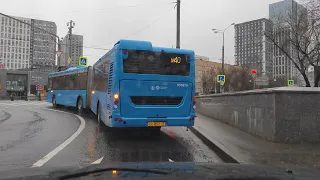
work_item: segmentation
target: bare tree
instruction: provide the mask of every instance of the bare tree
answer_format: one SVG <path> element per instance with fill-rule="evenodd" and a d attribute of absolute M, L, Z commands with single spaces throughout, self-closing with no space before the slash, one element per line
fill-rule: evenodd
<path fill-rule="evenodd" d="M 225 91 L 231 92 L 240 91 L 249 90 L 253 88 L 252 81 L 253 83 L 253 79 L 250 72 L 250 69 L 240 66 L 230 66 L 227 68 L 226 75 L 226 80 L 225 87 Z"/>
<path fill-rule="evenodd" d="M 212 68 L 204 72 L 203 73 L 201 79 L 202 89 L 204 94 L 209 94 L 216 93 L 215 90 L 216 81 L 215 78 L 217 76 L 218 72 L 217 73 L 216 69 Z"/>
<path fill-rule="evenodd" d="M 314 67 L 314 86 L 317 87 L 319 86 L 320 74 L 320 1 L 318 0 L 305 0 L 305 5 L 308 10 L 308 23 L 310 27 L 310 44 L 311 48 L 309 50 L 309 58 L 308 60 L 310 64 Z"/>
<path fill-rule="evenodd" d="M 305 82 L 307 87 L 311 86 L 308 78 L 306 72 L 310 65 L 314 66 L 318 66 L 319 60 L 319 39 L 320 27 L 319 29 L 320 20 L 319 16 L 320 8 L 316 8 L 308 9 L 296 7 L 286 11 L 287 13 L 279 15 L 280 23 L 274 25 L 273 32 L 265 32 L 265 36 L 272 41 L 275 47 L 275 55 L 285 55 L 293 64 L 295 68 L 299 71 L 303 78 Z M 304 6 L 308 8 L 309 7 L 314 7 L 317 3 L 317 7 L 319 7 L 319 0 L 305 0 Z M 316 83 L 315 86 L 319 86 Z"/>
<path fill-rule="evenodd" d="M 252 77 L 248 68 L 237 66 L 226 66 L 225 70 L 226 80 L 224 88 L 225 93 L 226 92 L 231 92 L 249 90 L 253 88 L 252 81 Z M 216 93 L 220 91 L 220 85 L 217 81 L 217 75 L 219 74 L 219 70 L 217 69 L 212 68 L 204 73 L 203 74 L 201 78 L 202 84 L 203 93 L 205 94 L 209 94 Z"/>

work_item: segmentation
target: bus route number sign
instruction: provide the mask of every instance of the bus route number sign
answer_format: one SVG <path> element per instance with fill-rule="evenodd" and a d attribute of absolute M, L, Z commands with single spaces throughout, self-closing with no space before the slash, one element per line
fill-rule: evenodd
<path fill-rule="evenodd" d="M 181 58 L 179 57 L 174 57 L 176 58 L 171 58 L 171 64 L 180 64 L 181 62 Z"/>
<path fill-rule="evenodd" d="M 80 56 L 79 61 L 79 66 L 88 66 L 88 61 L 86 57 L 82 56 Z"/>

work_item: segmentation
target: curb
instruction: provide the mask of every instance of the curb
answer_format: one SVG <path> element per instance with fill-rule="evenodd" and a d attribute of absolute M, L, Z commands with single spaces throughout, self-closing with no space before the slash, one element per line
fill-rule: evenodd
<path fill-rule="evenodd" d="M 218 157 L 226 163 L 239 163 L 238 161 L 231 156 L 225 152 L 219 147 L 211 141 L 201 133 L 195 128 L 193 127 L 189 127 L 189 128 L 200 140 L 204 142 L 205 146 L 206 145 L 218 155 Z"/>

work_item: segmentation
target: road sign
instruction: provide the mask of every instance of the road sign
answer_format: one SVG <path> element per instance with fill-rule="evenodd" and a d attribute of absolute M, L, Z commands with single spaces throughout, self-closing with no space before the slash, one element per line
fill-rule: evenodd
<path fill-rule="evenodd" d="M 225 83 L 225 75 L 217 75 L 217 82 L 220 83 Z"/>
<path fill-rule="evenodd" d="M 80 56 L 79 59 L 79 64 L 78 62 L 79 66 L 88 66 L 88 61 L 86 57 L 82 56 Z"/>
<path fill-rule="evenodd" d="M 269 78 L 267 77 L 259 77 L 255 79 L 255 84 L 259 86 L 268 86 L 269 84 Z"/>
<path fill-rule="evenodd" d="M 294 86 L 294 80 L 288 80 L 288 86 L 292 86 L 290 87 Z"/>
<path fill-rule="evenodd" d="M 257 70 L 256 69 L 252 69 L 251 73 L 253 74 L 251 75 L 256 75 L 257 74 Z"/>
<path fill-rule="evenodd" d="M 60 57 L 63 52 L 64 51 L 59 50 L 61 51 L 56 51 L 57 56 Z"/>

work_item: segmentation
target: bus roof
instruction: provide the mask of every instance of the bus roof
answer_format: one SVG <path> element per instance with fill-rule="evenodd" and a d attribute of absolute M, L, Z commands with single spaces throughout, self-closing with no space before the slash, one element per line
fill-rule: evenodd
<path fill-rule="evenodd" d="M 49 73 L 48 75 L 49 77 L 52 76 L 67 75 L 65 74 L 80 72 L 85 71 L 89 68 L 88 67 L 78 66 L 76 67 L 71 67 L 67 69 L 64 71 Z"/>
<path fill-rule="evenodd" d="M 190 50 L 182 49 L 171 48 L 159 47 L 153 47 L 151 42 L 147 41 L 133 40 L 120 40 L 115 44 L 113 49 L 111 50 L 99 59 L 94 65 L 97 64 L 109 54 L 109 52 L 113 51 L 114 48 L 121 49 L 132 50 L 143 50 L 148 51 L 161 52 L 162 50 L 165 52 L 170 53 L 185 54 L 189 54 L 194 55 L 194 51 Z"/>

